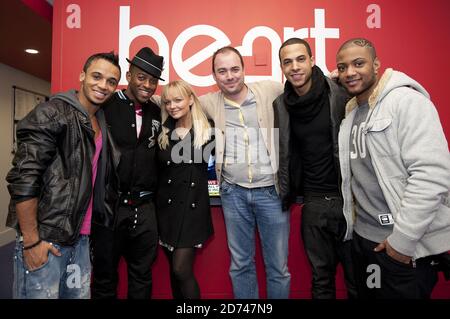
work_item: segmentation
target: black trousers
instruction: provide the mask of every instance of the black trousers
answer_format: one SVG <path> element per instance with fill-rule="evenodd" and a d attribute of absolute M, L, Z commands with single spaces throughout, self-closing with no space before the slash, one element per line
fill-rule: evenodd
<path fill-rule="evenodd" d="M 405 264 L 391 258 L 385 251 L 375 252 L 372 250 L 379 244 L 363 238 L 353 231 L 352 256 L 353 258 L 358 298 L 365 299 L 429 299 L 438 279 L 437 269 L 431 264 L 435 256 L 431 256 L 417 259 L 415 263 Z"/>
<path fill-rule="evenodd" d="M 97 299 L 108 299 L 117 297 L 118 272 L 117 270 L 120 258 L 123 256 L 127 264 L 128 278 L 128 299 L 147 299 L 151 298 L 152 285 L 152 276 L 151 267 L 156 257 L 158 241 L 157 224 L 156 220 L 155 207 L 152 202 L 146 202 L 136 207 L 132 206 L 119 206 L 117 213 L 117 217 L 115 229 L 111 230 L 99 225 L 92 225 L 92 244 L 93 268 L 92 298 Z"/>
<path fill-rule="evenodd" d="M 336 298 L 335 280 L 338 263 L 342 263 L 348 298 L 356 298 L 356 290 L 351 257 L 351 241 L 343 241 L 347 226 L 342 210 L 343 204 L 343 200 L 339 194 L 334 194 L 314 193 L 305 193 L 302 211 L 301 233 L 306 254 L 310 264 L 312 272 L 312 298 L 317 299 L 332 299 Z"/>

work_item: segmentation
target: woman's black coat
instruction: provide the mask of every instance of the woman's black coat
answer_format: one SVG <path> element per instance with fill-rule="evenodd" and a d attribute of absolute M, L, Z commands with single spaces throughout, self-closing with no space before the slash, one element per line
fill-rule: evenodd
<path fill-rule="evenodd" d="M 158 223 L 160 240 L 164 243 L 176 248 L 194 247 L 199 244 L 203 244 L 213 233 L 213 228 L 210 210 L 208 188 L 208 179 L 207 170 L 209 157 L 214 146 L 215 141 L 211 140 L 200 149 L 193 148 L 193 129 L 181 141 L 176 135 L 172 129 L 169 134 L 169 144 L 165 150 L 159 149 L 158 154 L 159 175 L 158 192 L 156 198 Z"/>

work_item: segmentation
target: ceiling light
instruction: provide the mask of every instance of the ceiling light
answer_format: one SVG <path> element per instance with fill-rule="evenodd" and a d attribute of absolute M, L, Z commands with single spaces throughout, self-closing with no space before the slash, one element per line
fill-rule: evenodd
<path fill-rule="evenodd" d="M 27 49 L 24 51 L 30 54 L 37 54 L 40 52 L 38 50 L 32 49 Z"/>

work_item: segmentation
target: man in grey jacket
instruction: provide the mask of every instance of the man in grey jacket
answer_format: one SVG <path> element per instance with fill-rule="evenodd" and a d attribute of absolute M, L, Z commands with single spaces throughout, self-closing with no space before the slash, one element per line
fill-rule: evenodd
<path fill-rule="evenodd" d="M 267 297 L 271 299 L 289 298 L 290 286 L 290 274 L 287 266 L 289 230 L 289 213 L 283 210 L 278 192 L 276 153 L 274 145 L 272 101 L 283 91 L 281 83 L 270 81 L 262 81 L 251 83 L 245 83 L 245 73 L 243 59 L 238 50 L 232 47 L 223 47 L 215 52 L 212 59 L 213 76 L 220 91 L 199 97 L 206 115 L 213 120 L 216 128 L 216 174 L 220 184 L 220 192 L 227 234 L 227 239 L 231 257 L 230 276 L 232 281 L 234 297 L 238 299 L 255 299 L 259 297 L 255 260 L 255 231 L 257 226 L 260 237 L 267 281 Z"/>
<path fill-rule="evenodd" d="M 339 126 L 344 116 L 345 103 L 349 100 L 345 90 L 326 77 L 320 69 L 315 65 L 310 46 L 304 39 L 290 38 L 283 43 L 279 51 L 280 65 L 287 80 L 285 84 L 284 92 L 274 101 L 275 127 L 279 129 L 279 168 L 278 172 L 282 201 L 286 208 L 299 196 L 303 197 L 301 232 L 305 251 L 312 269 L 312 297 L 316 299 L 326 299 L 335 298 L 335 278 L 338 262 L 343 265 L 348 297 L 356 298 L 350 253 L 351 245 L 350 240 L 344 240 L 348 222 L 342 213 L 343 203 L 340 188 L 339 160 L 337 143 Z"/>
<path fill-rule="evenodd" d="M 342 123 L 339 135 L 339 147 L 344 203 L 344 214 L 351 217 L 355 213 L 352 250 L 358 294 L 362 298 L 429 298 L 437 279 L 437 274 L 432 265 L 436 255 L 450 251 L 450 209 L 448 200 L 450 184 L 450 159 L 447 142 L 436 110 L 427 93 L 421 85 L 403 73 L 388 69 L 378 78 L 380 63 L 374 47 L 370 41 L 359 38 L 346 41 L 337 52 L 337 64 L 339 80 L 353 98 L 346 106 L 346 117 Z"/>

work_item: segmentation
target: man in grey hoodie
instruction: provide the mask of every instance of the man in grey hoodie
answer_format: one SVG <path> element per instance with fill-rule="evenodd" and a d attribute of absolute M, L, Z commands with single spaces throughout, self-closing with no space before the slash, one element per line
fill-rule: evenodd
<path fill-rule="evenodd" d="M 38 105 L 18 124 L 17 131 L 18 148 L 13 160 L 13 166 L 7 176 L 8 187 L 11 197 L 7 226 L 17 228 L 17 236 L 14 260 L 15 266 L 13 294 L 15 298 L 37 299 L 50 298 L 90 298 L 90 276 L 91 272 L 89 238 L 91 222 L 111 224 L 113 220 L 112 207 L 115 201 L 114 184 L 116 180 L 113 166 L 117 164 L 103 114 L 100 107 L 115 91 L 121 74 L 117 56 L 112 53 L 97 53 L 88 58 L 80 75 L 80 90 L 57 94 L 48 101 Z"/>
<path fill-rule="evenodd" d="M 403 73 L 388 68 L 379 79 L 380 61 L 371 42 L 365 39 L 359 38 L 346 41 L 337 52 L 337 65 L 339 80 L 353 98 L 346 105 L 346 117 L 342 122 L 339 137 L 339 154 L 342 178 L 342 190 L 344 198 L 344 214 L 350 217 L 354 216 L 352 255 L 359 298 L 429 298 L 437 281 L 437 273 L 432 264 L 438 255 L 450 251 L 450 214 L 449 199 L 450 177 L 450 159 L 447 142 L 437 112 L 426 91 L 421 85 Z"/>

